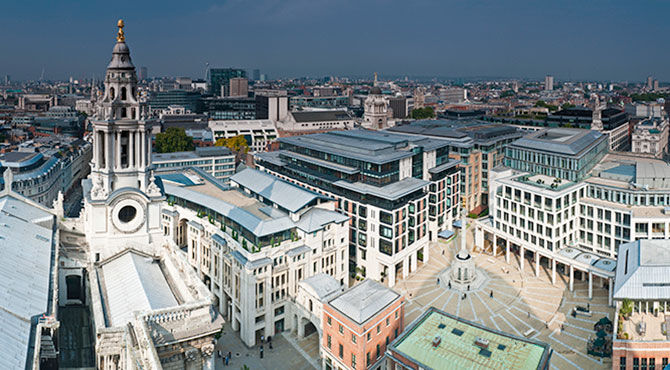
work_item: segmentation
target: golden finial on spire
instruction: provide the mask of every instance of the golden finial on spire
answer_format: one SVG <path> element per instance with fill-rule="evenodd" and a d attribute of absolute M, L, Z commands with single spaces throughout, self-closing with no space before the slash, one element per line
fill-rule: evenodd
<path fill-rule="evenodd" d="M 119 19 L 117 23 L 118 29 L 119 27 L 117 38 L 117 42 L 125 42 L 125 37 L 123 29 L 124 25 L 124 23 L 122 19 Z"/>

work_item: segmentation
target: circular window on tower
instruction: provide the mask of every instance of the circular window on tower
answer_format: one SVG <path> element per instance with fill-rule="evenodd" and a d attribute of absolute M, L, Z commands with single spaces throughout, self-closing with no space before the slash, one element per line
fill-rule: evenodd
<path fill-rule="evenodd" d="M 117 201 L 113 202 L 111 215 L 112 221 L 117 230 L 126 233 L 132 233 L 137 231 L 141 226 L 145 224 L 146 218 L 146 210 L 141 200 L 130 197 L 123 197 L 123 199 L 118 199 Z"/>
<path fill-rule="evenodd" d="M 118 216 L 119 220 L 124 223 L 127 223 L 131 221 L 135 218 L 137 214 L 137 210 L 134 206 L 130 205 L 126 205 L 120 209 Z"/>

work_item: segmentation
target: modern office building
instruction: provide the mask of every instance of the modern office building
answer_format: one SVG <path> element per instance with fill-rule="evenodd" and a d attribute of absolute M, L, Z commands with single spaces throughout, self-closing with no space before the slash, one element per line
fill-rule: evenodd
<path fill-rule="evenodd" d="M 205 106 L 210 118 L 214 120 L 253 120 L 257 118 L 256 98 L 251 97 L 231 97 L 219 98 L 216 97 L 212 98 L 206 98 L 204 101 Z"/>
<path fill-rule="evenodd" d="M 596 131 L 562 128 L 551 128 L 541 130 L 531 133 L 507 146 L 504 162 L 506 166 L 521 171 L 529 172 L 571 181 L 579 181 L 585 178 L 590 170 L 597 164 L 607 152 L 609 144 L 607 136 Z"/>
<path fill-rule="evenodd" d="M 327 370 L 344 369 L 385 369 L 384 362 L 384 354 L 389 344 L 403 332 L 404 326 L 404 300 L 403 296 L 379 283 L 369 279 L 362 282 L 330 298 L 323 305 L 323 333 L 320 344 L 323 361 L 323 368 Z"/>
<path fill-rule="evenodd" d="M 218 180 L 227 181 L 229 177 L 233 175 L 235 170 L 235 156 L 228 148 L 222 147 L 196 147 L 194 151 L 166 153 L 152 153 L 152 160 L 156 173 L 172 172 L 192 167 L 198 168 L 208 173 Z"/>
<path fill-rule="evenodd" d="M 545 77 L 544 86 L 544 90 L 547 91 L 552 91 L 554 86 L 554 77 L 549 75 L 548 75 L 546 76 Z"/>
<path fill-rule="evenodd" d="M 270 143 L 274 142 L 278 138 L 278 133 L 276 128 L 274 122 L 266 119 L 257 119 L 255 120 L 210 120 L 209 125 L 215 141 L 221 138 L 230 138 L 241 135 L 244 137 L 249 147 L 250 151 L 255 152 L 264 151 Z"/>
<path fill-rule="evenodd" d="M 618 258 L 614 292 L 616 307 L 614 325 L 612 364 L 613 369 L 664 369 L 669 365 L 670 351 L 670 339 L 667 334 L 670 327 L 670 284 L 666 281 L 670 273 L 670 241 L 664 240 L 641 239 L 621 246 Z"/>
<path fill-rule="evenodd" d="M 258 69 L 253 69 L 252 76 L 253 81 L 259 81 L 260 79 L 260 70 Z"/>
<path fill-rule="evenodd" d="M 315 132 L 335 130 L 352 129 L 355 123 L 354 119 L 347 111 L 339 110 L 321 110 L 319 111 L 298 111 L 290 112 L 282 119 L 276 122 L 277 129 L 281 132 L 281 136 L 285 136 L 293 134 L 300 134 L 310 132 Z"/>
<path fill-rule="evenodd" d="M 440 87 L 438 95 L 440 100 L 446 103 L 461 103 L 467 100 L 467 90 L 463 88 L 459 87 L 446 87 L 441 89 Z"/>
<path fill-rule="evenodd" d="M 467 368 L 484 369 L 527 369 L 548 370 L 553 351 L 548 344 L 532 339 L 525 338 L 486 327 L 478 323 L 469 321 L 442 311 L 431 306 L 420 316 L 412 322 L 402 334 L 389 345 L 385 356 L 387 369 L 437 369 L 446 367 L 463 369 Z"/>
<path fill-rule="evenodd" d="M 410 97 L 411 98 L 401 96 L 399 97 L 397 96 L 388 98 L 389 106 L 392 110 L 393 114 L 392 118 L 400 119 L 409 117 L 411 113 L 414 108 L 414 99 Z"/>
<path fill-rule="evenodd" d="M 663 104 L 656 102 L 633 102 L 624 104 L 624 110 L 632 117 L 644 119 L 645 118 L 662 118 L 667 115 L 664 109 Z"/>
<path fill-rule="evenodd" d="M 182 90 L 170 90 L 168 91 L 160 91 L 152 93 L 148 100 L 148 104 L 150 113 L 155 115 L 171 106 L 180 106 L 194 113 L 204 113 L 204 105 L 202 100 L 202 96 L 199 92 Z"/>
<path fill-rule="evenodd" d="M 230 80 L 233 78 L 247 78 L 246 71 L 242 69 L 230 68 L 212 68 L 208 70 L 209 93 L 213 95 L 224 97 L 230 95 Z"/>
<path fill-rule="evenodd" d="M 449 151 L 450 158 L 458 161 L 461 169 L 460 177 L 460 191 L 461 199 L 465 201 L 466 211 L 478 214 L 488 207 L 488 187 L 489 171 L 493 168 L 502 164 L 507 145 L 522 137 L 523 133 L 515 127 L 497 124 L 476 120 L 464 120 L 423 120 L 394 126 L 388 131 L 406 134 L 425 136 L 448 140 L 450 144 Z"/>
<path fill-rule="evenodd" d="M 632 134 L 632 145 L 631 149 L 632 153 L 647 154 L 657 158 L 664 158 L 668 153 L 668 142 L 669 138 L 670 124 L 667 117 L 662 118 L 648 118 L 637 123 Z"/>
<path fill-rule="evenodd" d="M 546 119 L 547 124 L 551 127 L 560 127 L 589 129 L 598 131 L 609 136 L 609 149 L 613 151 L 624 151 L 630 149 L 629 117 L 627 112 L 615 108 L 599 107 L 592 109 L 585 107 L 574 107 L 557 111 L 548 115 Z"/>
<path fill-rule="evenodd" d="M 248 79 L 243 77 L 235 77 L 230 79 L 229 85 L 229 94 L 226 96 L 235 97 L 248 97 Z"/>
<path fill-rule="evenodd" d="M 287 117 L 289 110 L 289 99 L 285 91 L 279 91 L 275 92 L 267 91 L 265 92 L 256 92 L 255 96 L 256 104 L 256 119 L 268 119 L 275 122 Z"/>
<path fill-rule="evenodd" d="M 308 108 L 325 108 L 327 109 L 344 108 L 350 105 L 350 98 L 347 96 L 333 95 L 335 96 L 304 96 L 293 96 L 289 97 L 289 104 L 291 109 Z"/>
<path fill-rule="evenodd" d="M 301 281 L 318 274 L 326 274 L 336 281 L 335 290 L 348 285 L 347 245 L 348 217 L 335 211 L 336 203 L 332 199 L 289 183 L 266 173 L 247 168 L 230 177 L 230 187 L 225 186 L 200 170 L 190 169 L 180 173 L 160 175 L 168 204 L 162 209 L 161 222 L 165 235 L 186 250 L 190 265 L 213 294 L 216 307 L 232 325 L 233 330 L 238 331 L 243 342 L 249 346 L 255 345 L 262 336 L 268 337 L 289 329 L 304 330 L 305 321 L 294 319 L 294 315 L 314 321 L 319 328 L 321 324 L 294 304 Z"/>
<path fill-rule="evenodd" d="M 349 237 L 351 272 L 357 267 L 357 274 L 378 280 L 387 279 L 389 286 L 395 285 L 397 275 L 406 276 L 417 269 L 418 263 L 427 262 L 430 256 L 428 240 L 436 240 L 438 231 L 451 229 L 459 199 L 459 175 L 458 162 L 449 158 L 448 142 L 436 139 L 360 129 L 280 138 L 278 151 L 255 154 L 256 165 L 261 169 L 294 183 L 338 200 L 338 210 L 351 217 Z"/>

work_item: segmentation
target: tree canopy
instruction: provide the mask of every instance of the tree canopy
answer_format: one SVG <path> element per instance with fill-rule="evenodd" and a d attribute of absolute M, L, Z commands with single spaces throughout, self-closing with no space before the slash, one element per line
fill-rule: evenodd
<path fill-rule="evenodd" d="M 536 107 L 544 107 L 549 109 L 549 111 L 555 111 L 559 108 L 555 105 L 547 104 L 546 102 L 542 100 L 538 100 L 535 104 Z"/>
<path fill-rule="evenodd" d="M 223 146 L 228 148 L 235 152 L 240 153 L 247 153 L 249 149 L 249 146 L 244 136 L 242 135 L 238 135 L 230 138 L 220 138 L 216 140 L 215 146 Z"/>
<path fill-rule="evenodd" d="M 428 107 L 412 109 L 411 116 L 413 119 L 426 119 L 435 117 L 435 113 L 433 107 L 428 106 Z"/>
<path fill-rule="evenodd" d="M 185 130 L 181 128 L 172 127 L 167 129 L 165 132 L 157 134 L 156 137 L 154 146 L 157 153 L 167 153 L 185 151 L 192 151 L 195 147 L 192 137 L 186 135 Z"/>

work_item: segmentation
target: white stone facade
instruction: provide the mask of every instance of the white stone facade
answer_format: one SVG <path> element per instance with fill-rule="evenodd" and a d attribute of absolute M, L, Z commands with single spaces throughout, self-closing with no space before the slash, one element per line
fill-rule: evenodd
<path fill-rule="evenodd" d="M 668 153 L 668 144 L 670 125 L 667 117 L 663 118 L 652 118 L 639 122 L 636 126 L 632 136 L 632 142 L 631 151 L 634 153 L 645 154 L 649 154 L 657 158 L 661 158 Z"/>
<path fill-rule="evenodd" d="M 260 119 L 258 120 L 209 120 L 209 127 L 213 134 L 214 141 L 223 138 L 231 138 L 240 135 L 244 136 L 251 152 L 265 151 L 268 145 L 275 140 L 278 136 L 277 130 L 273 121 Z"/>

